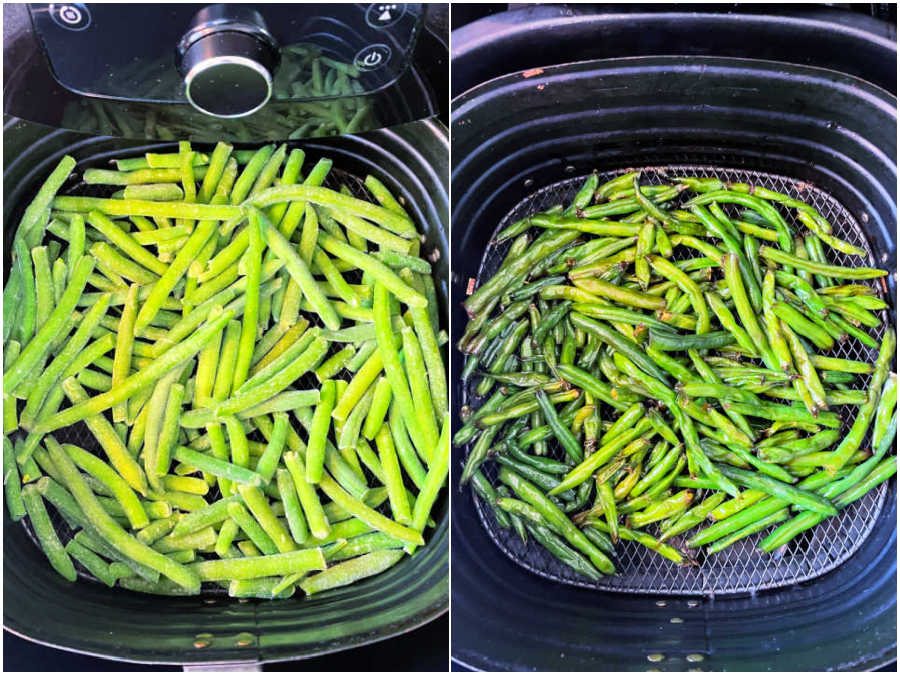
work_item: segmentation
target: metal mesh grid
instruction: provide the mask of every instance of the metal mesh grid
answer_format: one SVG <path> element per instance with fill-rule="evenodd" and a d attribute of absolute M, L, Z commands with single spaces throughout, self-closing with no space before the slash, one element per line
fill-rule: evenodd
<path fill-rule="evenodd" d="M 893 481 L 878 488 L 842 511 L 839 517 L 829 518 L 794 539 L 783 549 L 767 555 L 756 547 L 772 528 L 739 541 L 717 554 L 707 556 L 702 549 L 686 549 L 693 558 L 690 565 L 678 566 L 636 542 L 620 541 L 616 549 L 616 574 L 594 582 L 583 577 L 561 563 L 533 540 L 524 545 L 512 529 L 499 528 L 487 506 L 473 494 L 480 520 L 497 546 L 514 562 L 538 575 L 567 584 L 600 590 L 652 594 L 734 594 L 784 586 L 819 577 L 844 562 L 861 546 L 879 518 L 888 490 L 895 489 Z M 856 258 L 825 247 L 829 262 L 846 266 L 877 265 L 861 228 L 849 211 L 831 196 L 812 185 L 782 176 L 744 169 L 680 164 L 640 168 L 642 185 L 666 183 L 667 176 L 716 177 L 723 181 L 751 183 L 801 199 L 815 207 L 833 226 L 835 235 L 869 252 L 865 264 Z M 587 176 L 577 176 L 541 188 L 520 201 L 498 224 L 495 234 L 515 221 L 558 204 L 569 204 Z M 873 363 L 878 352 L 851 338 L 831 351 L 834 356 Z M 512 242 L 505 242 L 484 251 L 478 275 L 479 284 L 493 275 Z M 842 432 L 847 433 L 858 411 L 853 405 L 833 408 L 843 418 Z M 463 392 L 463 403 L 475 402 L 477 378 L 471 378 Z M 797 233 L 806 228 L 786 209 L 776 206 Z M 497 464 L 487 461 L 481 472 L 493 483 L 497 483 Z M 679 549 L 702 525 L 668 541 Z M 565 454 L 557 443 L 548 443 L 548 456 L 563 460 Z M 886 312 L 881 312 L 882 327 L 870 332 L 879 341 L 889 320 Z M 631 168 L 599 174 L 601 184 L 617 175 L 638 169 Z M 884 299 L 883 289 L 877 280 L 865 281 Z M 866 388 L 870 376 L 860 376 L 854 387 Z M 721 205 L 729 216 L 737 215 L 734 205 Z M 676 250 L 675 258 L 689 257 L 692 253 Z M 682 194 L 673 204 L 685 202 L 689 196 Z M 612 410 L 604 406 L 604 419 L 609 419 Z M 657 534 L 654 524 L 647 531 Z M 869 445 L 869 434 L 861 447 Z"/>
<path fill-rule="evenodd" d="M 105 454 L 94 436 L 83 421 L 52 432 L 58 442 L 76 445 L 104 459 Z M 339 191 L 343 185 L 348 188 L 351 195 L 359 199 L 370 200 L 370 194 L 365 186 L 363 178 L 337 168 L 331 168 L 322 186 Z M 66 522 L 52 504 L 45 502 L 51 522 L 64 546 L 73 538 L 76 532 Z M 86 184 L 82 182 L 73 185 L 61 192 L 67 195 L 77 196 L 108 197 L 111 191 L 108 186 Z M 312 372 L 308 372 L 289 386 L 301 389 L 319 388 L 319 381 Z M 207 582 L 202 585 L 201 596 L 212 596 L 227 595 L 227 590 L 216 584 Z M 79 578 L 96 583 L 102 583 L 77 561 L 73 560 Z M 26 515 L 20 522 L 36 547 L 41 548 L 29 519 Z M 308 320 L 311 326 L 323 326 L 317 314 L 301 311 L 300 315 Z M 222 497 L 218 485 L 214 484 L 205 498 L 210 503 Z M 348 283 L 355 284 L 360 282 L 362 274 L 359 270 L 343 274 Z M 304 427 L 291 418 L 292 427 L 306 443 L 307 433 Z M 336 342 L 331 344 L 323 362 L 345 345 Z M 246 435 L 250 441 L 266 441 L 257 429 Z M 391 518 L 389 506 L 386 502 L 375 509 Z M 376 477 L 362 464 L 363 470 L 369 483 Z M 402 200 L 402 195 L 397 197 Z"/>

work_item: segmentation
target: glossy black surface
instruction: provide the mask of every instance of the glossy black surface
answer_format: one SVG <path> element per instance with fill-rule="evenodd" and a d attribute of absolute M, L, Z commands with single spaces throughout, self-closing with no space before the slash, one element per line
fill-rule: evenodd
<path fill-rule="evenodd" d="M 215 119 L 188 104 L 176 48 L 199 5 L 182 3 L 158 5 L 139 4 L 87 6 L 92 26 L 82 31 L 66 30 L 46 16 L 47 29 L 81 41 L 106 16 L 106 31 L 115 31 L 114 39 L 91 42 L 92 50 L 63 41 L 47 40 L 59 49 L 52 68 L 46 57 L 25 4 L 4 4 L 4 113 L 49 126 L 142 140 L 167 140 L 188 135 L 192 141 L 265 141 L 332 136 L 336 132 L 321 104 L 339 101 L 346 109 L 344 123 L 355 133 L 414 121 L 447 114 L 448 13 L 446 4 L 417 5 L 397 3 L 397 22 L 381 27 L 368 11 L 377 4 L 328 4 L 316 9 L 315 4 L 258 4 L 281 50 L 281 67 L 274 69 L 273 97 L 259 111 L 238 120 Z M 360 58 L 359 88 L 348 95 L 334 89 L 312 94 L 305 84 L 293 95 L 295 81 L 287 66 L 290 46 L 301 51 L 311 44 L 330 57 L 350 65 Z M 116 30 L 126 18 L 129 25 L 146 27 L 142 30 Z M 56 66 L 72 68 L 71 77 L 62 77 Z M 113 44 L 113 53 L 104 53 Z"/>
<path fill-rule="evenodd" d="M 413 672 L 438 672 L 447 670 L 449 642 L 449 616 L 444 614 L 433 621 L 408 633 L 371 645 L 301 661 L 287 661 L 262 665 L 263 672 L 295 672 L 299 670 L 327 672 L 346 672 L 369 671 L 374 663 L 386 671 Z M 149 672 L 181 671 L 181 667 L 129 663 L 71 653 L 22 639 L 8 632 L 3 632 L 3 667 L 8 672 Z"/>
<path fill-rule="evenodd" d="M 683 55 L 753 58 L 827 68 L 862 77 L 896 94 L 897 71 L 896 14 L 892 23 L 841 8 L 810 4 L 659 4 L 557 3 L 516 7 L 506 12 L 494 13 L 457 30 L 454 20 L 452 91 L 454 98 L 479 83 L 515 71 L 583 60 L 644 56 Z"/>
<path fill-rule="evenodd" d="M 836 72 L 746 59 L 652 57 L 586 62 L 497 78 L 454 100 L 452 116 L 453 153 L 452 298 L 464 298 L 468 280 L 476 276 L 483 249 L 500 219 L 520 200 L 542 186 L 594 170 L 685 163 L 762 169 L 814 183 L 840 201 L 862 225 L 880 266 L 896 271 L 896 99 L 880 88 Z M 857 553 L 836 570 L 810 582 L 748 596 L 674 598 L 595 592 L 551 583 L 516 566 L 494 546 L 479 522 L 469 490 L 453 492 L 452 654 L 462 667 L 491 670 L 688 670 L 858 670 L 876 668 L 896 659 L 896 483 L 892 480 L 887 503 L 873 531 Z M 454 344 L 467 319 L 458 301 L 451 306 Z M 458 484 L 464 452 L 454 449 L 452 484 Z M 896 298 L 896 275 L 887 277 L 887 297 Z M 461 354 L 451 351 L 453 371 L 462 369 Z"/>
<path fill-rule="evenodd" d="M 176 51 L 184 35 L 198 22 L 195 15 L 206 8 L 207 4 L 189 3 L 162 4 L 144 3 L 112 4 L 86 3 L 80 11 L 90 18 L 86 26 L 81 22 L 76 30 L 58 17 L 61 4 L 30 4 L 29 9 L 36 34 L 45 52 L 54 76 L 67 89 L 81 94 L 165 102 L 184 102 L 183 90 L 176 87 L 180 80 Z M 276 47 L 302 43 L 318 45 L 329 56 L 351 63 L 357 53 L 371 44 L 388 43 L 392 48 L 392 57 L 362 81 L 367 91 L 374 91 L 395 81 L 408 65 L 422 24 L 423 8 L 420 4 L 397 3 L 395 22 L 382 26 L 367 18 L 369 3 L 278 3 L 246 5 L 260 15 L 258 20 L 247 19 L 233 7 L 224 13 L 250 26 L 261 25 Z M 137 61 L 154 66 L 154 70 L 134 70 Z M 160 88 L 154 78 L 173 83 L 169 88 Z M 222 21 L 221 11 L 210 24 L 213 30 L 218 29 L 214 21 Z"/>

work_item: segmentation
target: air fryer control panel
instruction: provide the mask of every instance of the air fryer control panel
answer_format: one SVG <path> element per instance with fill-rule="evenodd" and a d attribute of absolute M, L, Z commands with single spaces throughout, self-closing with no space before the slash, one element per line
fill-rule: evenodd
<path fill-rule="evenodd" d="M 187 101 L 183 63 L 186 41 L 207 40 L 213 35 L 250 35 L 249 41 L 258 40 L 265 49 L 274 49 L 277 57 L 262 65 L 271 71 L 271 101 L 305 101 L 371 93 L 394 83 L 408 66 L 422 24 L 423 5 L 405 3 L 301 3 L 204 5 L 188 3 L 134 4 L 54 3 L 28 5 L 33 24 L 54 77 L 63 87 L 78 94 L 153 103 L 182 103 Z M 338 74 L 329 78 L 327 65 Z"/>

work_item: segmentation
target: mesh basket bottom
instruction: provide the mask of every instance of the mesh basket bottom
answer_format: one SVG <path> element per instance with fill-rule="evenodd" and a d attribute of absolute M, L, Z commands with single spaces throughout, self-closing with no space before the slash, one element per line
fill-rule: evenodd
<path fill-rule="evenodd" d="M 489 508 L 473 494 L 481 523 L 495 544 L 514 562 L 536 574 L 555 581 L 598 590 L 650 594 L 738 594 L 784 586 L 813 579 L 837 567 L 859 549 L 879 518 L 888 490 L 895 489 L 893 482 L 881 486 L 842 511 L 839 517 L 829 518 L 797 537 L 782 549 L 767 555 L 756 547 L 772 528 L 750 536 L 711 556 L 698 549 L 687 549 L 691 563 L 680 567 L 638 543 L 620 541 L 616 548 L 616 574 L 595 582 L 582 577 L 533 541 L 524 544 L 513 531 L 498 527 Z M 600 184 L 624 172 L 641 170 L 641 184 L 661 184 L 676 176 L 714 177 L 727 182 L 747 183 L 777 191 L 812 204 L 832 225 L 834 235 L 868 251 L 866 262 L 825 247 L 829 262 L 843 266 L 877 265 L 863 231 L 850 212 L 830 195 L 810 184 L 783 176 L 748 170 L 681 164 L 627 169 L 599 174 Z M 587 176 L 567 179 L 538 189 L 519 202 L 499 223 L 494 235 L 512 223 L 556 204 L 569 204 Z M 478 274 L 478 285 L 490 278 L 506 255 L 510 241 L 485 249 Z M 878 352 L 851 338 L 833 349 L 830 355 L 873 363 Z M 463 392 L 463 403 L 476 408 L 481 404 L 474 392 L 478 378 L 471 378 Z M 847 433 L 855 418 L 856 408 L 848 406 L 833 408 L 843 418 L 842 432 Z M 701 525 L 668 541 L 680 549 L 685 541 L 705 526 Z M 777 208 L 795 232 L 806 231 L 787 209 Z M 497 465 L 488 461 L 481 470 L 491 482 L 496 483 Z M 889 316 L 881 312 L 882 327 L 869 333 L 880 341 Z M 560 446 L 549 445 L 548 453 L 559 460 L 565 456 Z M 860 376 L 853 387 L 867 388 L 869 376 Z M 728 216 L 737 216 L 738 208 L 722 204 Z M 875 281 L 866 282 L 883 298 L 883 290 Z M 695 256 L 676 249 L 675 260 Z M 605 409 L 604 419 L 611 418 L 611 409 Z M 687 197 L 683 194 L 674 204 L 681 204 Z M 861 447 L 869 446 L 868 434 Z M 646 531 L 657 533 L 654 525 Z"/>

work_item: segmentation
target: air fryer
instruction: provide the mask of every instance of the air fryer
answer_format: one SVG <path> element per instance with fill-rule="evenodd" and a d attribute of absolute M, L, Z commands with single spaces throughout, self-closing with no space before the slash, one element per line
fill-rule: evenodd
<path fill-rule="evenodd" d="M 7 253 L 18 219 L 51 169 L 67 154 L 78 160 L 78 174 L 88 167 L 107 167 L 111 158 L 177 150 L 177 144 L 161 139 L 146 119 L 167 119 L 201 150 L 211 149 L 214 141 L 227 140 L 239 148 L 254 148 L 266 141 L 287 141 L 290 147 L 303 147 L 309 162 L 328 155 L 344 181 L 355 186 L 369 173 L 380 179 L 403 201 L 424 234 L 424 251 L 432 251 L 441 315 L 446 317 L 448 285 L 448 132 L 438 115 L 446 115 L 446 6 L 390 4 L 390 12 L 380 5 L 74 5 L 5 6 L 4 173 L 4 242 Z M 82 579 L 70 585 L 53 571 L 21 522 L 13 523 L 4 515 L 4 627 L 19 636 L 54 647 L 114 659 L 147 663 L 245 665 L 315 656 L 368 644 L 414 629 L 445 612 L 448 606 L 449 520 L 447 498 L 435 508 L 436 527 L 421 550 L 382 575 L 317 597 L 270 601 L 235 599 L 216 592 L 185 598 L 143 595 Z M 303 138 L 291 137 L 298 129 L 277 123 L 286 108 L 311 103 L 311 98 L 279 95 L 280 46 L 312 43 L 333 59 L 352 64 L 354 56 L 373 43 L 383 43 L 384 70 L 360 71 L 363 92 L 353 94 L 369 102 L 372 113 L 354 134 L 322 134 L 308 128 Z M 236 54 L 258 63 L 250 70 L 269 70 L 274 88 L 259 110 L 242 117 L 226 117 L 187 101 L 185 76 L 204 56 Z M 67 105 L 91 107 L 99 101 L 120 116 L 135 136 L 117 123 L 102 136 L 65 111 Z M 187 35 L 205 21 L 240 34 L 236 41 L 217 36 L 215 30 Z M 143 71 L 157 67 L 165 87 L 145 91 Z M 216 77 L 234 77 L 254 90 L 245 73 L 218 73 Z M 199 56 L 190 54 L 192 44 L 212 38 Z M 260 103 L 243 98 L 231 104 L 250 108 Z M 11 258 L 4 253 L 4 278 Z"/>
<path fill-rule="evenodd" d="M 580 8 L 532 7 L 493 15 L 453 32 L 453 83 L 467 83 L 452 103 L 453 165 L 451 177 L 453 204 L 452 338 L 457 341 L 468 320 L 460 302 L 470 281 L 488 273 L 496 263 L 488 247 L 495 229 L 535 210 L 571 197 L 587 174 L 643 168 L 650 179 L 663 167 L 784 186 L 801 181 L 815 186 L 817 197 L 870 252 L 869 262 L 896 271 L 896 97 L 848 71 L 746 56 L 766 40 L 749 22 L 741 43 L 742 57 L 673 53 L 659 31 L 679 21 L 679 15 L 641 16 L 646 42 L 659 38 L 657 56 L 620 57 L 608 51 L 626 22 Z M 525 547 L 499 533 L 468 487 L 453 492 L 452 657 L 462 667 L 490 670 L 856 670 L 877 668 L 896 659 L 896 484 L 893 480 L 856 512 L 842 512 L 843 523 L 831 524 L 779 559 L 746 549 L 722 553 L 716 563 L 682 571 L 648 551 L 619 546 L 618 576 L 591 585 L 563 572 L 532 545 Z M 686 33 L 675 39 L 673 49 L 687 40 L 703 46 L 703 35 L 729 18 L 694 13 L 682 16 Z M 537 62 L 541 43 L 568 45 L 566 63 Z M 891 273 L 884 291 L 891 308 L 884 319 L 896 325 L 896 273 Z M 451 481 L 457 486 L 467 448 L 454 448 Z M 462 384 L 454 381 L 454 408 L 468 399 Z M 521 63 L 518 57 L 530 59 L 527 70 L 509 73 L 502 64 Z M 869 42 L 891 53 L 891 68 L 897 53 L 872 35 Z M 451 351 L 453 372 L 462 370 L 462 354 Z M 607 41 L 596 39 L 598 27 L 605 27 Z M 487 53 L 502 55 L 487 64 Z M 488 68 L 492 80 L 479 79 Z"/>
<path fill-rule="evenodd" d="M 437 10 L 420 4 L 204 4 L 180 3 L 166 6 L 138 3 L 127 5 L 53 3 L 12 6 L 6 9 L 4 111 L 9 115 L 75 131 L 139 139 L 247 142 L 306 138 L 382 128 L 434 116 L 445 110 L 446 46 Z M 328 61 L 335 77 L 310 67 L 312 55 Z M 343 119 L 335 119 L 335 102 L 345 102 Z"/>

